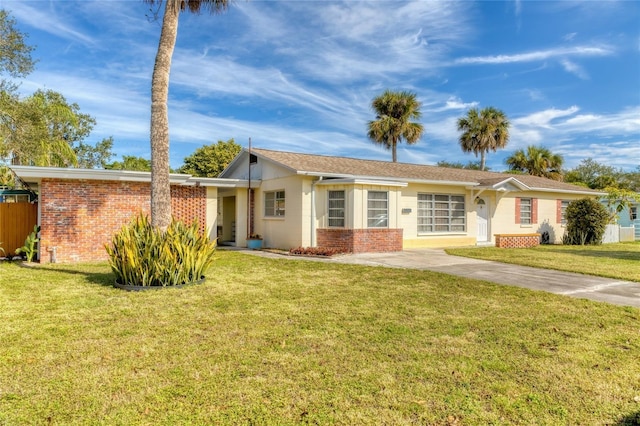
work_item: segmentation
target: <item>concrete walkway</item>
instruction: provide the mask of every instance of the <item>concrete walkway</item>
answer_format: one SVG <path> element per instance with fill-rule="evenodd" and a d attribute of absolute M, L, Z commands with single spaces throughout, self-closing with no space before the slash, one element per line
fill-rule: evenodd
<path fill-rule="evenodd" d="M 572 273 L 514 265 L 448 255 L 443 249 L 411 249 L 400 252 L 352 254 L 323 259 L 298 256 L 284 257 L 288 259 L 299 259 L 338 263 L 343 263 L 436 271 L 458 276 L 483 280 L 506 285 L 510 285 L 574 297 L 588 299 L 626 306 L 640 307 L 640 282 L 631 282 Z M 282 255 L 261 251 L 246 250 L 247 253 L 265 257 L 283 258 Z"/>

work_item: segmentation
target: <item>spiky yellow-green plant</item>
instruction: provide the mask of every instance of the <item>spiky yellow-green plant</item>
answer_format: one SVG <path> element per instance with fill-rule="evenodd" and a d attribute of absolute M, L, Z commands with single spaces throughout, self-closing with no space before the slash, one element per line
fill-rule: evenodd
<path fill-rule="evenodd" d="M 205 233 L 200 233 L 197 221 L 190 225 L 173 220 L 165 232 L 152 226 L 147 216 L 140 214 L 113 236 L 111 243 L 105 246 L 109 257 L 109 264 L 116 277 L 116 281 L 122 284 L 142 286 L 174 286 L 193 282 L 203 278 L 207 270 L 213 265 L 216 246 L 216 242 L 208 239 Z"/>

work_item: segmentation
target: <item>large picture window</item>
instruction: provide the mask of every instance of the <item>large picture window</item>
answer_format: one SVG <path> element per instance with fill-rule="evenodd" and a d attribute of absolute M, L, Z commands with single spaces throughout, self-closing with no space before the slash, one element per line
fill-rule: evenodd
<path fill-rule="evenodd" d="M 345 227 L 345 190 L 329 190 L 328 193 L 328 227 Z"/>
<path fill-rule="evenodd" d="M 447 232 L 466 232 L 466 220 L 465 199 L 464 195 L 436 194 L 418 193 L 418 233 Z"/>
<path fill-rule="evenodd" d="M 273 192 L 265 192 L 265 216 L 274 216 L 278 217 L 285 216 L 285 191 L 275 191 Z"/>
<path fill-rule="evenodd" d="M 380 191 L 368 191 L 367 206 L 367 226 L 370 228 L 388 228 L 388 192 Z"/>

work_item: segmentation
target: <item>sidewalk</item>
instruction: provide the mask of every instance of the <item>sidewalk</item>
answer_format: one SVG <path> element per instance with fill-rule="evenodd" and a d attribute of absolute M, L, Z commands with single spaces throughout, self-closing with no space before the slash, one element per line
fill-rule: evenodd
<path fill-rule="evenodd" d="M 640 282 L 632 282 L 565 272 L 508 264 L 449 255 L 443 249 L 411 249 L 400 252 L 386 253 L 368 253 L 344 255 L 325 259 L 293 256 L 285 256 L 269 252 L 237 249 L 249 254 L 274 258 L 309 260 L 327 262 L 416 269 L 440 272 L 463 277 L 488 281 L 496 283 L 549 292 L 557 294 L 627 306 L 640 307 Z"/>

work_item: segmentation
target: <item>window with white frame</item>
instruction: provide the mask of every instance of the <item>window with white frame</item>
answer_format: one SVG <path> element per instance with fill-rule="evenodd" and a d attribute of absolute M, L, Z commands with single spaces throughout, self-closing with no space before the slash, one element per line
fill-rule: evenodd
<path fill-rule="evenodd" d="M 368 191 L 367 206 L 367 226 L 370 228 L 384 228 L 388 227 L 388 192 L 382 191 Z"/>
<path fill-rule="evenodd" d="M 466 232 L 466 220 L 465 199 L 464 195 L 440 194 L 418 193 L 418 233 L 447 232 Z"/>
<path fill-rule="evenodd" d="M 638 207 L 636 206 L 632 206 L 630 209 L 630 218 L 633 222 L 634 221 L 638 219 Z"/>
<path fill-rule="evenodd" d="M 345 190 L 328 190 L 328 227 L 345 227 Z"/>
<path fill-rule="evenodd" d="M 567 221 L 566 216 L 566 210 L 570 202 L 569 200 L 562 200 L 561 203 L 561 223 L 562 225 L 566 225 Z"/>
<path fill-rule="evenodd" d="M 520 225 L 528 225 L 532 224 L 532 198 L 520 198 Z"/>
<path fill-rule="evenodd" d="M 285 216 L 285 191 L 275 191 L 271 192 L 265 192 L 265 216 L 278 217 Z"/>

